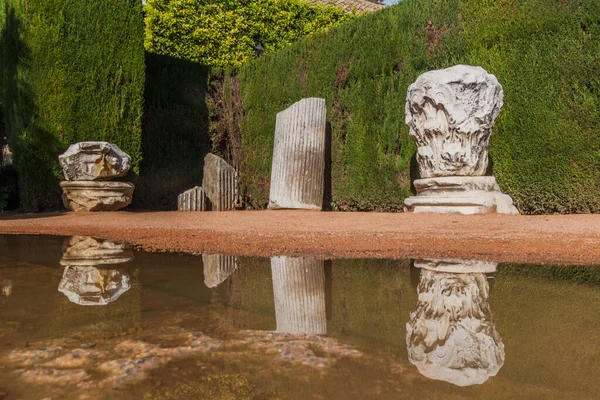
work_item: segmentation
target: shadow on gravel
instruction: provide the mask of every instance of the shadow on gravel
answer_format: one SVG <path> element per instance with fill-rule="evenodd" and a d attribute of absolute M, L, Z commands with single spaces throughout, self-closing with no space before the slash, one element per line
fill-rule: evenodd
<path fill-rule="evenodd" d="M 17 220 L 24 220 L 44 218 L 53 217 L 59 216 L 67 214 L 67 211 L 59 211 L 43 213 L 24 213 L 16 211 L 9 211 L 5 212 L 0 212 L 0 221 Z"/>

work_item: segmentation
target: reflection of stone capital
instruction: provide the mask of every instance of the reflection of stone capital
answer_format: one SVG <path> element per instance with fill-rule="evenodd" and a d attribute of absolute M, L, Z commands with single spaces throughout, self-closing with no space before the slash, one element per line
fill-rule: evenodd
<path fill-rule="evenodd" d="M 411 318 L 407 325 L 406 339 L 410 362 L 417 366 L 420 373 L 429 378 L 446 381 L 459 386 L 468 386 L 485 382 L 491 376 L 495 376 L 504 363 L 504 345 L 494 325 L 489 305 L 489 285 L 485 273 L 495 271 L 495 263 L 471 261 L 460 262 L 456 260 L 444 261 L 436 260 L 415 261 L 415 266 L 421 267 L 421 277 L 418 289 L 418 303 L 415 311 L 411 313 Z"/>
<path fill-rule="evenodd" d="M 442 70 L 430 71 L 423 74 L 408 88 L 406 106 L 406 122 L 409 126 L 411 136 L 417 145 L 417 158 L 422 178 L 450 176 L 484 176 L 488 162 L 488 146 L 494 123 L 503 105 L 503 89 L 495 76 L 487 73 L 483 68 L 461 65 Z"/>
<path fill-rule="evenodd" d="M 277 332 L 300 334 L 327 334 L 326 322 L 325 284 L 324 261 L 311 258 L 273 257 L 271 261 L 272 275 L 277 326 Z"/>
<path fill-rule="evenodd" d="M 116 270 L 108 270 L 87 266 L 67 266 L 64 270 L 62 279 L 59 285 L 58 290 L 67 296 L 70 301 L 76 304 L 89 306 L 92 305 L 106 305 L 117 300 L 121 295 L 130 289 L 130 281 L 128 276 Z"/>

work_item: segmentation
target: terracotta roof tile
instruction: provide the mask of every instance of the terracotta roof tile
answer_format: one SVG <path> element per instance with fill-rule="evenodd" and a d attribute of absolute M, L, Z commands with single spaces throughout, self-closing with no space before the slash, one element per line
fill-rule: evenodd
<path fill-rule="evenodd" d="M 369 1 L 365 0 L 305 0 L 306 2 L 311 3 L 318 3 L 326 5 L 335 6 L 341 8 L 345 11 L 349 12 L 353 10 L 359 13 L 373 12 L 385 7 L 384 5 Z"/>

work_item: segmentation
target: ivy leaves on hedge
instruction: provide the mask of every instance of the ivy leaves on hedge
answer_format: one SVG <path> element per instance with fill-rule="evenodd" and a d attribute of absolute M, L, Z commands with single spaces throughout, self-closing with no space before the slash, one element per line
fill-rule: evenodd
<path fill-rule="evenodd" d="M 348 20 L 355 18 L 356 14 L 346 13 L 340 8 L 308 4 L 300 0 L 148 0 L 145 10 L 145 22 L 146 26 L 145 43 L 146 50 L 150 52 L 219 67 L 232 67 L 241 66 L 253 57 L 255 44 L 260 40 L 266 52 L 271 52 L 282 48 L 303 37 L 335 27 Z"/>

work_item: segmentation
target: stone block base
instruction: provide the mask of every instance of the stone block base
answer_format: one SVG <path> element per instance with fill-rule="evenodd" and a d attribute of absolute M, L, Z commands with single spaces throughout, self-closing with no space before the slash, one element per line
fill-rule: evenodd
<path fill-rule="evenodd" d="M 123 208 L 127 206 L 131 203 L 134 189 L 134 185 L 130 183 L 120 182 L 98 181 L 64 181 L 60 183 L 63 192 L 62 198 L 64 206 L 68 209 L 76 212 L 81 211 L 115 211 Z"/>
<path fill-rule="evenodd" d="M 413 182 L 418 194 L 405 200 L 405 212 L 459 213 L 465 215 L 494 213 L 509 214 L 519 214 L 510 196 L 502 194 L 494 176 L 457 176 L 453 177 L 443 177 L 420 179 Z"/>

